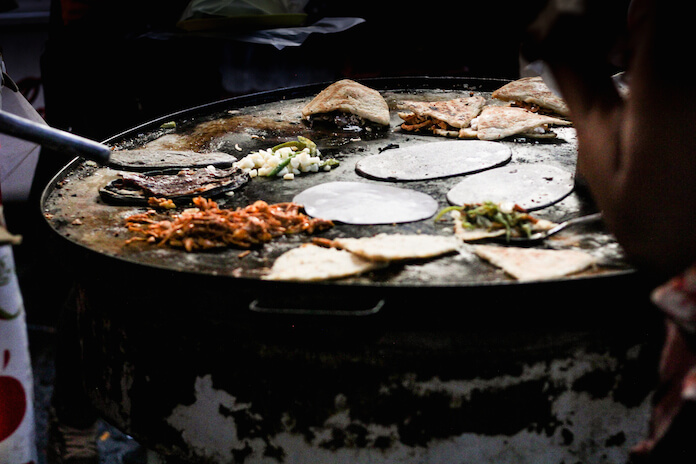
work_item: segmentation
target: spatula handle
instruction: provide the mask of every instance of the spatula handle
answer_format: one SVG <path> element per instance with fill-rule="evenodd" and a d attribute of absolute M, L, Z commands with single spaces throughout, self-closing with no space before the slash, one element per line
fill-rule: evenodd
<path fill-rule="evenodd" d="M 42 146 L 71 155 L 83 157 L 103 164 L 108 162 L 111 152 L 111 148 L 98 142 L 64 131 L 20 117 L 5 111 L 0 111 L 0 132 L 24 140 L 36 143 Z"/>

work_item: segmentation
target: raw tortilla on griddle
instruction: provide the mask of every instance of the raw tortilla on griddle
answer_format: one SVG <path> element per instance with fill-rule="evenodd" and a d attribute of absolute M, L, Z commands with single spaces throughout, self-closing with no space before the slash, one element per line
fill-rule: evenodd
<path fill-rule="evenodd" d="M 368 177 L 383 180 L 406 181 L 440 178 L 477 172 L 507 163 L 511 158 L 512 152 L 509 147 L 500 143 L 484 141 L 442 141 L 386 150 L 378 154 L 360 159 L 356 164 L 356 172 Z"/>
<path fill-rule="evenodd" d="M 196 168 L 210 166 L 221 167 L 230 167 L 237 161 L 236 157 L 227 153 L 217 152 L 200 153 L 190 150 L 182 150 L 147 148 L 119 150 L 112 151 L 109 161 L 110 165 L 116 169 L 133 170 L 137 171 L 180 168 Z"/>
<path fill-rule="evenodd" d="M 233 163 L 237 161 L 237 157 L 228 153 L 212 150 L 201 149 L 194 144 L 197 136 L 173 133 L 168 133 L 156 138 L 137 148 L 122 148 L 113 150 L 110 157 L 109 164 L 116 169 L 139 171 L 150 171 L 179 168 L 200 168 L 212 165 L 219 168 L 231 167 Z"/>
<path fill-rule="evenodd" d="M 500 204 L 509 203 L 516 204 L 528 211 L 539 209 L 548 206 L 561 200 L 571 193 L 574 187 L 574 174 L 560 167 L 538 163 L 529 164 L 510 164 L 465 177 L 447 193 L 447 199 L 450 204 L 459 206 L 467 204 L 475 204 L 489 201 Z"/>
<path fill-rule="evenodd" d="M 438 208 L 438 202 L 427 194 L 413 190 L 373 183 L 359 182 L 338 181 L 320 184 L 306 189 L 293 198 L 293 202 L 302 205 L 308 215 L 315 217 L 351 224 L 386 224 L 411 222 L 429 218 L 435 214 Z"/>

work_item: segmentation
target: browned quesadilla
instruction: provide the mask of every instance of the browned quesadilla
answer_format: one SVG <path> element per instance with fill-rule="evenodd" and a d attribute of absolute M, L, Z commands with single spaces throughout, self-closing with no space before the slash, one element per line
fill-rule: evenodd
<path fill-rule="evenodd" d="M 520 281 L 529 281 L 554 279 L 578 273 L 592 267 L 597 261 L 593 256 L 583 250 L 565 249 L 549 249 L 527 248 L 487 245 L 476 245 L 473 249 L 474 253 L 481 258 L 500 268 L 511 276 Z"/>
<path fill-rule="evenodd" d="M 533 112 L 550 113 L 565 117 L 569 116 L 569 110 L 564 100 L 553 92 L 549 88 L 540 76 L 526 77 L 516 80 L 504 85 L 492 93 L 493 98 L 513 103 L 513 105 L 523 107 Z"/>
<path fill-rule="evenodd" d="M 548 128 L 552 126 L 563 126 L 572 124 L 567 120 L 537 113 L 519 107 L 507 106 L 498 106 L 492 105 L 484 108 L 479 116 L 473 119 L 469 128 L 461 129 L 458 137 L 465 138 L 477 138 L 481 140 L 498 140 L 513 136 L 520 136 L 532 138 L 551 138 L 556 137 L 555 133 Z"/>
<path fill-rule="evenodd" d="M 399 117 L 404 120 L 401 126 L 403 130 L 414 132 L 431 132 L 436 135 L 458 137 L 460 129 L 469 127 L 471 120 L 480 113 L 485 104 L 485 99 L 479 95 L 449 100 L 428 102 L 407 100 L 399 103 L 396 108 L 407 111 L 399 113 Z"/>
<path fill-rule="evenodd" d="M 378 91 L 349 79 L 343 79 L 328 86 L 303 108 L 302 115 L 310 122 L 322 121 L 332 123 L 340 127 L 355 126 L 363 127 L 371 124 L 379 126 L 389 126 L 390 116 L 387 102 Z"/>

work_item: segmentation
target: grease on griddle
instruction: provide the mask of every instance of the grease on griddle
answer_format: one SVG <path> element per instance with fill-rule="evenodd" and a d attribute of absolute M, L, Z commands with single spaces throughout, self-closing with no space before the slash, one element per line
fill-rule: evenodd
<path fill-rule="evenodd" d="M 302 133 L 306 130 L 299 122 L 297 117 L 293 120 L 289 120 L 271 116 L 234 113 L 235 114 L 218 115 L 211 119 L 195 122 L 185 122 L 177 125 L 177 130 L 155 131 L 156 137 L 151 134 L 141 136 L 119 145 L 119 149 L 130 149 L 143 148 L 163 150 L 206 152 L 219 150 L 226 151 L 234 148 L 234 143 L 230 144 L 228 138 L 234 134 L 246 134 L 247 138 L 252 140 L 256 138 L 273 139 L 280 136 L 284 137 Z"/>

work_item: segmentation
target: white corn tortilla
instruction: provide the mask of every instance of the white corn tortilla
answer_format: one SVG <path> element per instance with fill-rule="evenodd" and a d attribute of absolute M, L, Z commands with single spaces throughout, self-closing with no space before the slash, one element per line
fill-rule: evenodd
<path fill-rule="evenodd" d="M 121 150 L 115 150 L 111 152 L 109 164 L 117 168 L 129 170 L 158 170 L 172 168 L 188 168 L 205 167 L 211 165 L 221 167 L 232 166 L 237 160 L 236 156 L 221 152 L 214 152 L 202 153 L 191 150 L 154 149 L 142 148 L 141 149 Z"/>
<path fill-rule="evenodd" d="M 596 263 L 596 259 L 588 253 L 577 250 L 563 250 L 528 248 L 524 248 L 508 246 L 484 245 L 474 245 L 473 250 L 476 255 L 505 271 L 506 273 L 520 281 L 545 280 L 559 278 L 585 270 Z"/>
<path fill-rule="evenodd" d="M 363 182 L 348 182 L 338 181 L 316 185 L 305 190 L 294 197 L 292 201 L 303 206 L 306 213 L 311 216 L 351 224 L 385 224 L 411 222 L 429 218 L 433 216 L 438 210 L 438 204 L 436 200 L 424 193 L 409 189 L 399 188 L 387 185 Z"/>
<path fill-rule="evenodd" d="M 363 158 L 356 163 L 357 172 L 370 178 L 401 181 L 422 180 L 454 176 L 477 172 L 507 163 L 511 159 L 512 153 L 510 148 L 502 143 L 473 140 L 468 141 L 456 140 L 453 141 L 434 142 L 387 150 L 381 153 Z"/>
<path fill-rule="evenodd" d="M 453 187 L 447 194 L 448 201 L 453 205 L 475 204 L 490 201 L 497 203 L 511 203 L 516 204 L 528 211 L 539 209 L 550 205 L 564 198 L 571 193 L 574 187 L 574 174 L 562 168 L 550 165 L 535 163 L 528 164 L 510 164 L 468 176 Z"/>

